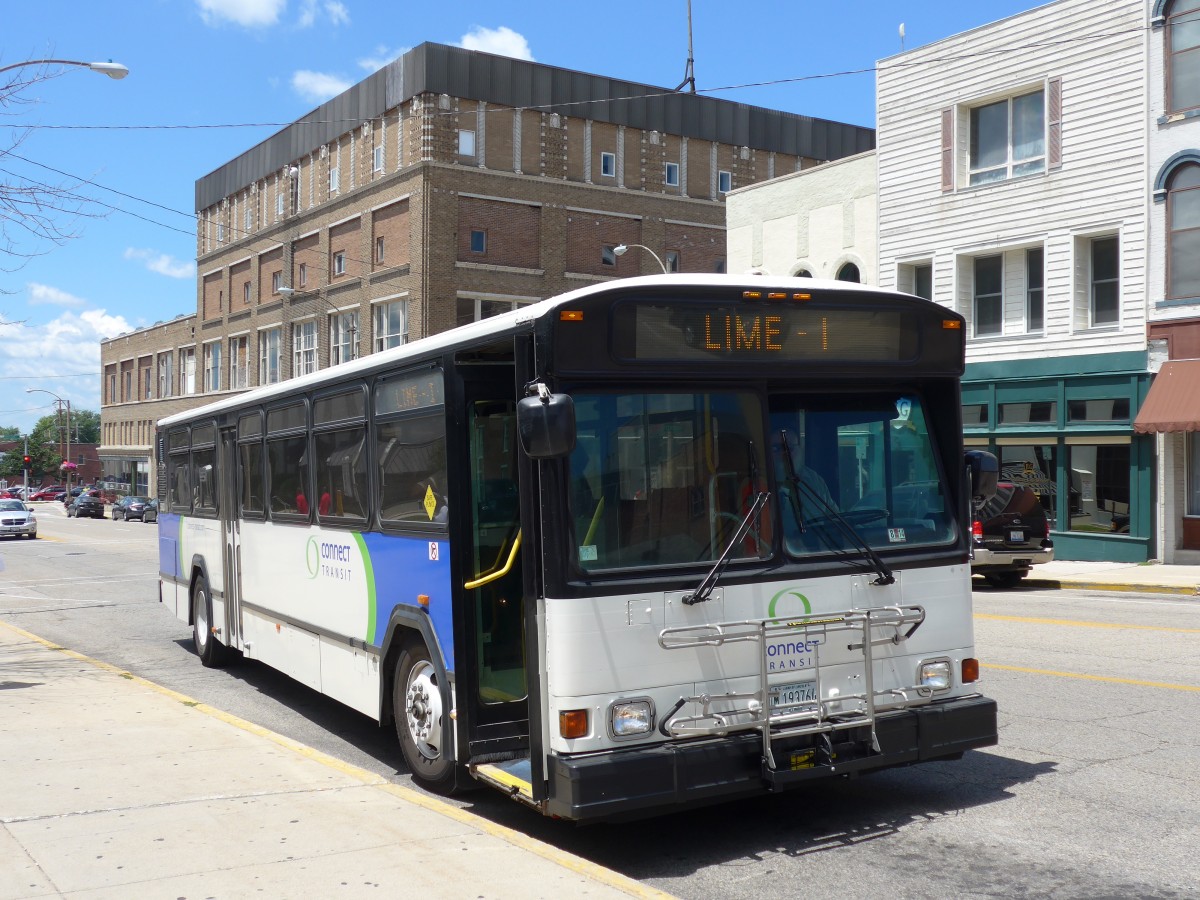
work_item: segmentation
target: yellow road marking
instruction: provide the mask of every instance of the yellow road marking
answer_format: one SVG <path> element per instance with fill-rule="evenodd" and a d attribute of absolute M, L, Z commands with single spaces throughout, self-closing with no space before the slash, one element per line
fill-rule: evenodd
<path fill-rule="evenodd" d="M 299 755 L 347 775 L 369 786 L 376 787 L 405 801 L 479 830 L 542 857 L 571 871 L 637 898 L 652 900 L 675 900 L 674 896 L 537 839 L 410 788 L 392 783 L 374 773 L 345 762 L 308 746 L 107 663 L 70 650 L 1 620 L 0 626 L 43 646 L 159 693 L 197 711 L 272 742 Z"/>
<path fill-rule="evenodd" d="M 995 614 L 975 613 L 973 618 L 986 620 L 1016 622 L 1032 624 L 1055 625 L 1073 627 L 1084 627 L 1108 629 L 1122 629 L 1156 631 L 1190 634 L 1200 634 L 1200 628 L 1182 628 L 1136 624 L 1114 623 L 1031 617 L 999 615 Z"/>
<path fill-rule="evenodd" d="M 994 664 L 981 664 L 981 668 L 1030 674 L 1041 675 L 1120 684 L 1160 688 L 1166 689 L 1200 693 L 1200 685 L 1188 685 L 1133 679 L 1049 670 Z"/>

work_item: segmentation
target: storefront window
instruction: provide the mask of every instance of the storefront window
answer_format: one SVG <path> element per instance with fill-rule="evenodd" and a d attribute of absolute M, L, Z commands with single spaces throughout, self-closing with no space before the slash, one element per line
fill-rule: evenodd
<path fill-rule="evenodd" d="M 1200 516 L 1200 440 L 1195 432 L 1191 432 L 1187 434 L 1188 458 L 1187 471 L 1188 481 L 1187 516 Z"/>
<path fill-rule="evenodd" d="M 1070 513 L 1070 527 L 1072 531 L 1109 533 L 1116 532 L 1129 532 L 1130 470 L 1131 449 L 1129 444 L 1114 445 L 1073 445 L 1068 448 L 1070 465 L 1069 476 L 1071 502 Z"/>
<path fill-rule="evenodd" d="M 986 426 L 989 420 L 987 404 L 965 404 L 963 407 L 963 425 L 966 427 L 973 427 Z"/>
<path fill-rule="evenodd" d="M 1128 398 L 1111 398 L 1092 400 L 1067 400 L 1068 412 L 1068 422 L 1072 423 L 1087 422 L 1128 422 L 1130 415 L 1130 403 Z"/>
<path fill-rule="evenodd" d="M 1057 424 L 1057 401 L 1033 401 L 1031 402 L 1009 403 L 1000 404 L 999 416 L 1001 425 Z"/>
<path fill-rule="evenodd" d="M 1057 505 L 1055 501 L 1057 490 L 1057 447 L 1053 444 L 1040 444 L 1019 446 L 1001 446 L 999 450 L 1001 465 L 1000 480 L 1030 488 L 1037 494 L 1051 524 L 1054 528 Z"/>

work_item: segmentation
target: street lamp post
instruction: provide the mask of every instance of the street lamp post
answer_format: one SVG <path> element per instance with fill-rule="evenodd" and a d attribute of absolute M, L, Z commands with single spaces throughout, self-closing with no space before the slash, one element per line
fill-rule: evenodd
<path fill-rule="evenodd" d="M 631 247 L 635 247 L 644 250 L 651 255 L 660 266 L 664 274 L 669 274 L 666 266 L 658 255 L 651 249 L 645 245 L 637 244 L 620 244 L 614 248 L 613 252 L 618 257 L 623 256 Z"/>
<path fill-rule="evenodd" d="M 0 67 L 0 73 L 27 66 L 46 65 L 56 65 L 87 68 L 92 71 L 104 74 L 115 80 L 119 80 L 125 77 L 129 72 L 128 68 L 121 64 L 112 61 L 104 62 L 90 62 L 59 59 L 37 59 L 19 62 Z"/>
<path fill-rule="evenodd" d="M 69 464 L 71 460 L 71 417 L 69 400 L 65 401 L 51 391 L 44 389 L 27 388 L 26 393 L 39 392 L 46 393 L 52 396 L 59 403 L 59 412 L 64 404 L 66 409 L 66 428 L 65 443 L 66 449 L 64 462 Z M 67 488 L 70 489 L 70 472 L 68 468 L 67 481 Z"/>

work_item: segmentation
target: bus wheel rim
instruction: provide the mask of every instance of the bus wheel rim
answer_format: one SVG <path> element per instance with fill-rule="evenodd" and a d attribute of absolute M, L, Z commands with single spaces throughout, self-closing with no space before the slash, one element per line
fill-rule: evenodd
<path fill-rule="evenodd" d="M 440 758 L 442 707 L 441 696 L 436 683 L 436 672 L 429 661 L 421 661 L 414 666 L 409 675 L 405 709 L 409 733 L 417 749 L 424 758 L 432 761 Z"/>
<path fill-rule="evenodd" d="M 206 646 L 209 632 L 209 625 L 207 617 L 207 606 L 206 597 L 203 591 L 198 591 L 196 595 L 196 600 L 195 619 L 197 640 L 201 647 Z"/>

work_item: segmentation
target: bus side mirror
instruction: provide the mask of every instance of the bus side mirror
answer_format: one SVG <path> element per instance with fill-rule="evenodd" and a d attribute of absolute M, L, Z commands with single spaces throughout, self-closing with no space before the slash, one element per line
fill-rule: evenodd
<path fill-rule="evenodd" d="M 520 442 L 525 453 L 533 459 L 545 459 L 566 456 L 574 449 L 576 441 L 576 426 L 573 399 L 569 394 L 552 394 L 545 390 L 537 395 L 521 399 L 517 405 L 517 420 Z"/>
<path fill-rule="evenodd" d="M 965 451 L 964 457 L 970 480 L 970 490 L 972 502 L 977 506 L 991 499 L 996 494 L 999 475 L 999 464 L 996 456 L 988 451 L 976 450 Z"/>

